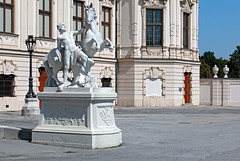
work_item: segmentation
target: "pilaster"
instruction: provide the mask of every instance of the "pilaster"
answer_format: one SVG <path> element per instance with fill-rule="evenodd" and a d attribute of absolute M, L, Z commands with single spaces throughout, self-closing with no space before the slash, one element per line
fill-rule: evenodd
<path fill-rule="evenodd" d="M 176 9 L 177 1 L 175 0 L 171 0 L 170 3 L 170 47 L 174 47 L 176 43 L 176 15 L 177 7 Z"/>
<path fill-rule="evenodd" d="M 212 82 L 212 95 L 213 93 L 212 98 L 212 105 L 214 106 L 218 106 L 222 105 L 222 86 L 221 81 L 217 79 L 213 79 Z"/>
<path fill-rule="evenodd" d="M 222 83 L 223 85 L 223 90 L 222 94 L 223 98 L 222 101 L 223 99 L 223 106 L 230 106 L 230 83 L 228 79 L 223 79 Z"/>
<path fill-rule="evenodd" d="M 138 21 L 139 17 L 138 8 L 138 0 L 133 0 L 132 3 L 132 23 L 131 21 L 132 29 L 131 27 L 132 31 L 132 55 L 133 57 L 137 57 L 139 55 L 140 57 L 139 52 L 140 54 L 139 50 L 138 37 L 139 37 L 138 34 L 139 25 Z"/>

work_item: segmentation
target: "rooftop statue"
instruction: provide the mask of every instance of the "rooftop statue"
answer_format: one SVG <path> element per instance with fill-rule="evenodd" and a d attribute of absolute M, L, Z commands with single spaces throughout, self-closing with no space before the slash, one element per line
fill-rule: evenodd
<path fill-rule="evenodd" d="M 71 82 L 70 86 L 85 87 L 97 87 L 96 82 L 96 78 L 92 77 L 90 71 L 91 67 L 95 64 L 92 58 L 97 52 L 101 52 L 108 44 L 111 52 L 113 51 L 113 46 L 112 42 L 108 38 L 103 40 L 101 35 L 98 29 L 98 24 L 97 19 L 96 12 L 91 3 L 88 5 L 84 5 L 85 9 L 85 24 L 81 30 L 77 31 L 73 31 L 67 32 L 64 23 L 57 24 L 57 28 L 60 34 L 57 38 L 57 48 L 52 49 L 46 56 L 44 62 L 45 67 L 48 77 L 46 81 L 45 86 L 58 87 L 58 91 L 62 91 L 65 86 L 66 88 L 67 80 Z M 80 44 L 80 46 L 76 46 L 74 37 L 79 34 L 85 34 Z M 63 71 L 63 83 L 58 79 L 57 75 L 59 71 Z M 84 84 L 80 84 L 80 77 L 85 75 Z M 73 74 L 73 80 L 69 79 L 69 74 L 72 70 Z"/>

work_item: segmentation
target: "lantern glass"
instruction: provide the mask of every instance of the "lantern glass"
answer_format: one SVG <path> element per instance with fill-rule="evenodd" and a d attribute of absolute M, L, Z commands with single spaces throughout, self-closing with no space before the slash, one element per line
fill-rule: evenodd
<path fill-rule="evenodd" d="M 29 52 L 33 52 L 36 44 L 36 40 L 34 39 L 33 35 L 28 35 L 28 38 L 25 42 L 26 45 Z"/>

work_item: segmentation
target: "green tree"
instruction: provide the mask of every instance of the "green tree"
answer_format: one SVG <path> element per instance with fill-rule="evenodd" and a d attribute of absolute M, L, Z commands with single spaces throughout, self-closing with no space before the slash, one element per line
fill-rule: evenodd
<path fill-rule="evenodd" d="M 211 67 L 204 61 L 206 60 L 201 60 L 200 71 L 200 78 L 211 78 L 212 76 Z"/>
<path fill-rule="evenodd" d="M 224 76 L 223 67 L 228 64 L 228 60 L 224 59 L 221 57 L 218 59 L 215 57 L 214 52 L 208 51 L 203 54 L 203 56 L 200 56 L 201 65 L 200 68 L 200 78 L 212 78 L 214 74 L 212 70 L 212 67 L 213 69 L 214 65 L 217 65 L 219 69 L 218 76 L 219 78 L 223 78 Z"/>
<path fill-rule="evenodd" d="M 240 78 L 240 46 L 235 47 L 238 48 L 231 54 L 230 55 L 230 60 L 228 64 L 229 70 L 229 77 L 232 78 Z"/>
<path fill-rule="evenodd" d="M 200 78 L 212 78 L 213 74 L 212 67 L 216 64 L 217 60 L 215 56 L 214 57 L 214 52 L 208 51 L 209 52 L 205 52 L 202 57 L 201 55 L 200 58 L 201 63 L 200 68 Z"/>
<path fill-rule="evenodd" d="M 201 62 L 203 59 L 210 67 L 214 67 L 215 63 L 216 65 L 217 60 L 214 54 L 214 52 L 208 51 L 206 52 L 204 52 L 203 56 L 200 57 Z"/>

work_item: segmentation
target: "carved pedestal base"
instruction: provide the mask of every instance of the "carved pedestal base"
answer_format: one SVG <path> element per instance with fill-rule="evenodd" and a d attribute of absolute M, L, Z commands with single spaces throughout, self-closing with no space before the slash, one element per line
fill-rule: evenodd
<path fill-rule="evenodd" d="M 122 137 L 121 130 L 116 127 L 115 123 L 113 107 L 113 102 L 116 98 L 118 94 L 111 92 L 111 88 L 64 88 L 62 92 L 56 92 L 58 88 L 52 87 L 48 87 L 44 89 L 44 92 L 38 93 L 38 97 L 41 101 L 41 117 L 38 126 L 33 130 L 32 135 L 32 142 L 39 143 L 74 147 L 91 148 L 91 149 L 112 147 L 120 145 L 122 142 Z"/>
<path fill-rule="evenodd" d="M 38 98 L 25 98 L 25 103 L 23 107 L 22 108 L 21 115 L 24 116 L 32 116 L 39 115 L 40 113 L 39 105 L 37 99 Z"/>

